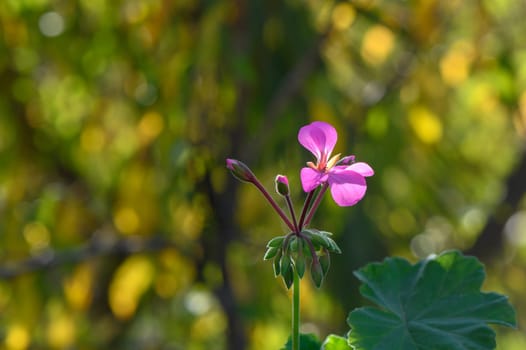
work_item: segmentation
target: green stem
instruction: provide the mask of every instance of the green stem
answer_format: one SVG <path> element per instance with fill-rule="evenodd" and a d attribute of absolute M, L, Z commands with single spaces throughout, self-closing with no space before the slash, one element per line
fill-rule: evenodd
<path fill-rule="evenodd" d="M 293 277 L 293 293 L 292 316 L 292 350 L 299 350 L 300 348 L 299 321 L 300 323 L 300 308 L 299 310 L 300 302 L 300 280 L 297 272 L 294 268 Z"/>

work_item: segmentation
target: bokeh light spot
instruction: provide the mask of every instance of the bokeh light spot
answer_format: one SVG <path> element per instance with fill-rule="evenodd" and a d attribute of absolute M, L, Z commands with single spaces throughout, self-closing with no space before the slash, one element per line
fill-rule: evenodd
<path fill-rule="evenodd" d="M 39 28 L 43 35 L 50 37 L 55 37 L 60 35 L 64 30 L 64 20 L 62 16 L 56 12 L 52 11 L 43 14 L 39 20 Z"/>
<path fill-rule="evenodd" d="M 473 53 L 474 49 L 470 43 L 463 41 L 459 41 L 453 45 L 451 49 L 444 55 L 440 61 L 440 71 L 442 78 L 447 85 L 456 86 L 463 82 L 468 77 L 471 63 L 474 55 Z"/>
<path fill-rule="evenodd" d="M 5 345 L 8 350 L 23 350 L 28 348 L 30 341 L 30 336 L 28 331 L 26 327 L 20 324 L 13 324 L 8 327 L 5 339 Z"/>
<path fill-rule="evenodd" d="M 523 210 L 516 213 L 511 216 L 506 223 L 504 229 L 507 239 L 514 245 L 523 247 L 526 246 L 526 210 Z"/>
<path fill-rule="evenodd" d="M 47 228 L 42 223 L 38 222 L 33 222 L 26 224 L 23 230 L 23 235 L 26 241 L 29 245 L 32 250 L 40 250 L 47 247 L 50 241 L 50 234 Z"/>
<path fill-rule="evenodd" d="M 71 345 L 74 341 L 76 336 L 76 331 L 75 324 L 72 318 L 65 314 L 62 314 L 53 319 L 52 319 L 47 329 L 47 333 L 46 334 L 49 345 L 54 348 L 60 349 L 64 349 Z"/>
<path fill-rule="evenodd" d="M 416 236 L 411 240 L 410 247 L 412 252 L 416 257 L 421 258 L 425 258 L 432 254 L 436 253 L 438 251 L 438 247 L 437 243 L 433 238 L 433 237 L 429 235 L 424 233 L 425 234 L 420 234 Z"/>
<path fill-rule="evenodd" d="M 378 65 L 384 62 L 388 55 L 390 54 L 394 47 L 394 42 L 395 38 L 392 32 L 388 28 L 379 25 L 375 25 L 366 32 L 363 38 L 361 53 L 362 57 L 369 63 L 373 65 Z"/>
<path fill-rule="evenodd" d="M 154 140 L 162 131 L 164 127 L 164 122 L 162 117 L 159 113 L 155 112 L 147 112 L 141 119 L 139 123 L 137 128 L 140 139 L 143 144 L 147 144 Z"/>
<path fill-rule="evenodd" d="M 111 283 L 109 290 L 109 301 L 111 309 L 115 316 L 121 319 L 128 319 L 134 315 L 141 297 L 151 284 L 154 272 L 154 268 L 148 257 L 137 255 L 129 258 L 118 268 Z"/>
<path fill-rule="evenodd" d="M 356 11 L 349 3 L 341 2 L 335 6 L 332 15 L 332 21 L 335 28 L 339 30 L 344 30 L 350 27 L 354 20 L 356 16 Z"/>
<path fill-rule="evenodd" d="M 427 108 L 423 106 L 417 106 L 412 108 L 409 112 L 409 122 L 413 130 L 419 139 L 423 142 L 427 144 L 434 144 L 440 141 L 442 137 L 443 131 L 442 123 L 438 117 L 432 112 Z"/>
<path fill-rule="evenodd" d="M 140 222 L 139 217 L 137 213 L 133 208 L 128 207 L 124 207 L 118 209 L 114 215 L 114 223 L 119 231 L 125 234 L 133 234 L 138 230 Z"/>
<path fill-rule="evenodd" d="M 184 304 L 187 310 L 191 313 L 195 315 L 202 315 L 206 313 L 211 309 L 213 304 L 213 300 L 208 292 L 202 291 L 192 291 L 187 294 L 185 299 Z"/>
<path fill-rule="evenodd" d="M 90 304 L 92 296 L 93 273 L 88 264 L 84 264 L 78 266 L 74 271 L 73 275 L 64 281 L 64 291 L 66 298 L 72 307 L 77 310 L 85 310 Z"/>

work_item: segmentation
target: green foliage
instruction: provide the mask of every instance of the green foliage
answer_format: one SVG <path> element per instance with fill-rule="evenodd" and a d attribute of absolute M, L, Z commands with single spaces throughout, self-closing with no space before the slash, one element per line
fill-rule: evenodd
<path fill-rule="evenodd" d="M 464 256 L 456 251 L 449 251 L 431 259 L 423 260 L 413 265 L 401 258 L 388 258 L 382 263 L 372 263 L 359 270 L 355 274 L 363 284 L 360 288 L 361 294 L 379 307 L 362 307 L 351 312 L 348 319 L 351 330 L 348 340 L 356 350 L 418 350 L 437 349 L 460 350 L 464 349 L 487 350 L 496 348 L 495 333 L 487 324 L 494 324 L 511 327 L 516 327 L 515 312 L 505 296 L 495 293 L 481 293 L 480 288 L 485 277 L 483 266 L 476 258 Z"/>
<path fill-rule="evenodd" d="M 332 233 L 326 231 L 322 231 L 315 229 L 306 229 L 302 231 L 305 236 L 310 239 L 314 246 L 315 250 L 319 250 L 322 248 L 324 248 L 330 252 L 341 254 L 341 250 L 335 242 L 331 237 Z"/>
<path fill-rule="evenodd" d="M 340 249 L 334 240 L 330 237 L 333 233 L 312 229 L 305 229 L 297 237 L 295 233 L 290 233 L 286 236 L 280 236 L 272 238 L 267 244 L 267 249 L 262 259 L 267 260 L 274 259 L 273 264 L 274 276 L 281 276 L 286 286 L 290 288 L 292 284 L 293 273 L 297 273 L 301 279 L 304 275 L 307 264 L 310 264 L 310 274 L 315 286 L 320 288 L 329 270 L 330 264 L 330 253 L 341 253 Z"/>
<path fill-rule="evenodd" d="M 320 340 L 313 334 L 300 334 L 300 350 L 320 350 L 321 345 L 322 345 Z M 280 350 L 291 350 L 292 348 L 292 341 L 290 337 L 289 339 L 285 345 L 286 346 Z"/>
<path fill-rule="evenodd" d="M 351 350 L 351 348 L 346 338 L 335 335 L 329 335 L 323 343 L 321 350 Z"/>

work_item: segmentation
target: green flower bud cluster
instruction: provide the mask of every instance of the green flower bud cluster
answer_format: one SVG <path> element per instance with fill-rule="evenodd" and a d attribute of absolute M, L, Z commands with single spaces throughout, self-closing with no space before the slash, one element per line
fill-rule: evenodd
<path fill-rule="evenodd" d="M 268 242 L 264 260 L 273 260 L 274 273 L 276 277 L 281 276 L 287 288 L 290 289 L 293 282 L 294 275 L 294 270 L 302 279 L 306 270 L 306 266 L 310 267 L 311 278 L 316 286 L 320 287 L 330 267 L 330 253 L 341 253 L 340 249 L 331 237 L 332 233 L 313 229 L 305 229 L 298 233 L 291 232 L 284 236 L 279 236 L 272 239 Z"/>

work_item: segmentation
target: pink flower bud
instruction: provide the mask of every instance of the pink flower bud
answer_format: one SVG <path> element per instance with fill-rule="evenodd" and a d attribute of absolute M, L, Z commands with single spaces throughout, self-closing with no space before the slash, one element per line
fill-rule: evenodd
<path fill-rule="evenodd" d="M 241 161 L 233 159 L 226 159 L 226 166 L 231 172 L 234 176 L 235 177 L 241 181 L 250 182 L 254 182 L 255 176 L 252 172 L 248 167 L 248 166 L 241 162 Z"/>
<path fill-rule="evenodd" d="M 275 180 L 277 193 L 283 196 L 285 196 L 289 195 L 289 185 L 287 177 L 283 175 L 277 175 Z"/>

